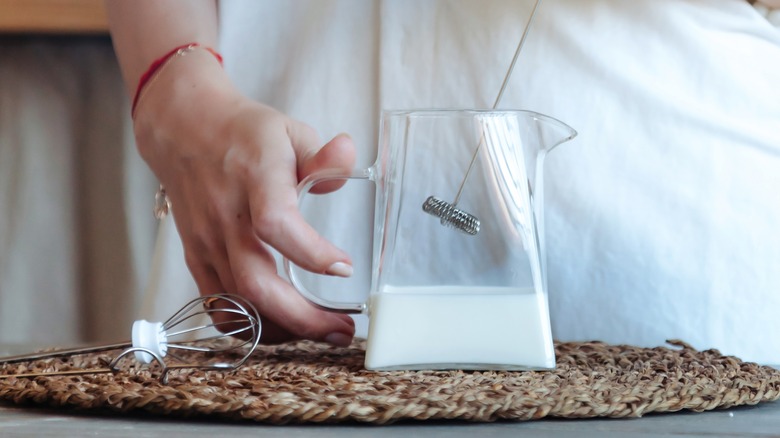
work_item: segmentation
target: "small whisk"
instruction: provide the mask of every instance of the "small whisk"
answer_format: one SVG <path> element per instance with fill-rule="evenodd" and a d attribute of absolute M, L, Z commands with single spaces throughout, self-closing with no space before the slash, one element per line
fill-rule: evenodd
<path fill-rule="evenodd" d="M 132 353 L 135 359 L 142 364 L 157 362 L 161 368 L 159 380 L 163 383 L 167 383 L 169 372 L 177 369 L 233 370 L 243 365 L 256 349 L 260 339 L 261 325 L 258 313 L 251 303 L 239 296 L 223 294 L 198 297 L 190 301 L 165 322 L 153 322 L 138 320 L 133 323 L 131 340 L 112 344 L 68 349 L 0 358 L 0 366 L 9 364 L 117 350 L 122 350 L 103 368 L 96 368 L 21 374 L 0 375 L 0 379 L 11 378 L 29 378 L 45 376 L 118 373 L 120 360 Z M 197 357 L 197 361 L 193 363 L 179 356 L 176 351 L 187 352 Z M 237 358 L 230 361 L 224 361 L 218 356 L 230 354 Z M 210 322 L 204 322 L 203 318 L 211 318 Z M 228 341 L 231 336 L 239 340 Z"/>
<path fill-rule="evenodd" d="M 451 204 L 434 196 L 429 196 L 422 205 L 423 211 L 439 218 L 442 225 L 450 227 L 470 235 L 476 235 L 480 229 L 480 220 L 475 216 L 465 211 L 458 209 L 457 206 L 467 181 L 478 156 L 479 151 L 484 141 L 484 134 L 480 139 L 473 154 L 469 165 L 461 182 L 456 195 Z M 538 7 L 541 0 L 536 0 L 512 59 L 492 108 L 496 110 L 501 100 L 527 36 Z"/>

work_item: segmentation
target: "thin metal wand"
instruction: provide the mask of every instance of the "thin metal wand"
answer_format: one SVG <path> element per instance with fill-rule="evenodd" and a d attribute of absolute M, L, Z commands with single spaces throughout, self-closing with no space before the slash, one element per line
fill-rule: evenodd
<path fill-rule="evenodd" d="M 475 216 L 456 207 L 459 201 L 485 139 L 483 130 L 480 135 L 480 139 L 475 149 L 453 201 L 449 203 L 434 196 L 429 196 L 422 205 L 423 211 L 439 218 L 442 225 L 449 226 L 470 235 L 476 235 L 480 228 L 480 220 Z M 512 59 L 492 108 L 496 110 L 502 98 L 522 49 L 541 0 L 536 0 Z"/>
<path fill-rule="evenodd" d="M 493 104 L 492 109 L 496 109 L 500 102 L 511 77 L 517 60 L 518 59 L 528 34 L 538 6 L 541 0 L 536 0 L 528 20 L 509 67 L 504 78 L 500 89 Z M 453 208 L 458 203 L 466 183 L 478 156 L 478 154 L 484 142 L 484 133 L 483 133 L 472 157 L 463 179 L 460 185 L 457 193 L 452 203 Z"/>

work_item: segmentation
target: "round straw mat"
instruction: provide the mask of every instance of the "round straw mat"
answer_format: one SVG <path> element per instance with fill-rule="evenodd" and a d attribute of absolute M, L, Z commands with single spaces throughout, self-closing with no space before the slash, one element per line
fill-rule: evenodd
<path fill-rule="evenodd" d="M 364 349 L 360 342 L 347 349 L 303 341 L 260 348 L 245 366 L 233 373 L 194 370 L 173 372 L 167 385 L 160 384 L 153 372 L 146 369 L 99 375 L 0 379 L 0 398 L 22 404 L 33 404 L 101 411 L 148 413 L 159 415 L 251 420 L 268 423 L 366 422 L 384 424 L 402 420 L 461 420 L 479 422 L 502 420 L 520 421 L 550 417 L 637 417 L 645 414 L 684 410 L 701 411 L 780 399 L 780 371 L 720 354 L 717 350 L 698 351 L 679 341 L 670 341 L 670 347 L 644 348 L 595 342 L 556 344 L 557 364 L 555 371 L 537 372 L 473 371 L 410 371 L 374 372 L 363 369 Z M 0 367 L 1 374 L 99 366 L 111 356 L 95 354 L 68 359 L 49 359 L 27 364 Z"/>

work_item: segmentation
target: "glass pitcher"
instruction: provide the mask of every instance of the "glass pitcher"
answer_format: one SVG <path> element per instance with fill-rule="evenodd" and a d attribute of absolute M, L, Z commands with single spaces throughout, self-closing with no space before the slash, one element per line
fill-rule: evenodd
<path fill-rule="evenodd" d="M 535 112 L 515 110 L 414 110 L 382 112 L 378 158 L 373 166 L 347 174 L 326 171 L 309 176 L 298 186 L 302 204 L 312 186 L 323 182 L 346 179 L 363 179 L 376 183 L 371 284 L 368 299 L 362 302 L 336 302 L 306 288 L 299 276 L 300 269 L 285 259 L 285 268 L 294 287 L 315 305 L 333 311 L 368 314 L 369 322 L 365 367 L 372 370 L 422 369 L 535 370 L 554 368 L 555 362 L 547 300 L 544 234 L 543 169 L 545 155 L 558 145 L 575 137 L 577 132 L 560 121 Z M 422 206 L 431 195 L 451 203 L 457 198 L 456 208 L 479 219 L 479 230 L 474 236 L 445 225 L 441 218 L 425 213 Z"/>

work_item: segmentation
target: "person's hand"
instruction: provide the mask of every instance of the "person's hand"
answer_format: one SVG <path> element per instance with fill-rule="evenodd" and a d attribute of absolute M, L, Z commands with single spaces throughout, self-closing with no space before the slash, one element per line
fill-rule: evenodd
<path fill-rule="evenodd" d="M 136 108 L 134 128 L 139 151 L 165 188 L 171 203 L 174 220 L 183 243 L 186 262 L 202 294 L 236 293 L 250 300 L 262 315 L 262 342 L 277 342 L 300 338 L 326 341 L 338 345 L 348 345 L 354 333 L 354 324 L 349 316 L 322 311 L 305 300 L 277 273 L 276 264 L 269 247 L 273 247 L 300 267 L 316 273 L 349 276 L 352 271 L 349 256 L 322 238 L 307 224 L 298 211 L 296 185 L 308 174 L 324 168 L 352 169 L 355 158 L 354 145 L 348 135 L 337 136 L 323 146 L 312 128 L 269 107 L 248 99 L 234 89 L 219 65 L 204 51 L 197 51 L 173 62 L 149 84 Z"/>

